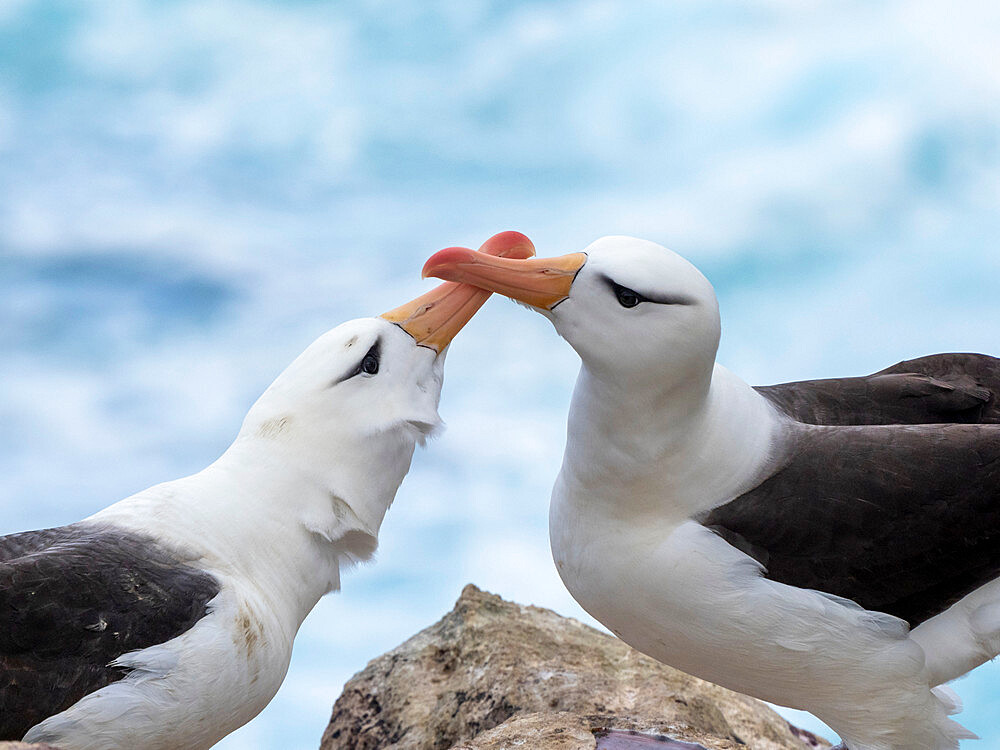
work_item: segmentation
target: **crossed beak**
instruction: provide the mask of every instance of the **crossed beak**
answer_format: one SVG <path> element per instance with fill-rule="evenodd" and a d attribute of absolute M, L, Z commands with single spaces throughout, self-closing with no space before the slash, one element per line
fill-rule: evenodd
<path fill-rule="evenodd" d="M 425 278 L 429 276 L 472 285 L 491 292 L 496 292 L 537 308 L 550 310 L 569 296 L 571 287 L 577 273 L 587 260 L 586 253 L 579 252 L 552 258 L 514 259 L 510 256 L 496 257 L 464 248 L 448 248 L 433 255 L 425 264 L 422 274 Z"/>
<path fill-rule="evenodd" d="M 442 284 L 431 291 L 401 306 L 379 316 L 398 325 L 413 337 L 418 345 L 430 348 L 440 353 L 488 299 L 491 292 L 475 285 L 471 286 L 454 280 Z M 493 236 L 483 244 L 478 252 L 464 248 L 450 248 L 440 252 L 461 251 L 490 258 L 505 259 L 518 263 L 534 256 L 534 246 L 526 236 L 517 232 L 507 231 Z"/>

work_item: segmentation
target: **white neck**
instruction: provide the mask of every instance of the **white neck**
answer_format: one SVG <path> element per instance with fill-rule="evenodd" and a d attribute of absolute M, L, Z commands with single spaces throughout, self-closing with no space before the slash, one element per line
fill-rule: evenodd
<path fill-rule="evenodd" d="M 261 596 L 282 616 L 292 636 L 321 595 L 339 587 L 339 564 L 346 558 L 363 558 L 373 553 L 379 528 L 364 522 L 330 490 L 325 478 L 307 473 L 265 441 L 238 439 L 218 460 L 197 474 L 151 487 L 97 513 L 88 520 L 101 521 L 153 535 L 193 555 L 199 564 L 212 572 L 238 579 L 242 584 L 258 587 Z"/>
<path fill-rule="evenodd" d="M 676 525 L 753 487 L 769 466 L 781 417 L 762 396 L 719 364 L 707 378 L 689 380 L 666 392 L 645 388 L 630 390 L 626 384 L 595 378 L 585 366 L 581 369 L 572 401 L 563 466 L 553 494 L 553 506 L 572 513 L 598 513 L 606 518 L 641 523 L 655 519 L 657 526 Z"/>

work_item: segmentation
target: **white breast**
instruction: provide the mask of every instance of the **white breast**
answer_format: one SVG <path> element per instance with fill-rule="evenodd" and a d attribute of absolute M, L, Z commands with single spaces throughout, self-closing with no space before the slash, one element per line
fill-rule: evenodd
<path fill-rule="evenodd" d="M 667 664 L 730 688 L 785 705 L 808 709 L 822 706 L 826 716 L 837 713 L 840 699 L 846 716 L 857 710 L 859 689 L 904 694 L 920 681 L 924 660 L 922 650 L 907 636 L 904 622 L 826 597 L 818 592 L 797 589 L 763 578 L 759 564 L 690 518 L 753 487 L 779 457 L 771 450 L 783 428 L 782 419 L 753 391 L 719 367 L 700 420 L 679 410 L 659 425 L 662 456 L 634 454 L 613 445 L 605 449 L 600 405 L 589 403 L 587 390 L 578 383 L 570 429 L 564 465 L 554 488 L 550 510 L 550 538 L 554 560 L 566 587 L 586 610 L 632 646 Z M 648 415 L 636 415 L 624 421 L 636 425 L 653 422 Z M 607 410 L 621 425 L 624 403 Z M 634 441 L 641 451 L 658 444 L 651 439 Z M 839 692 L 828 696 L 828 686 L 837 684 Z"/>

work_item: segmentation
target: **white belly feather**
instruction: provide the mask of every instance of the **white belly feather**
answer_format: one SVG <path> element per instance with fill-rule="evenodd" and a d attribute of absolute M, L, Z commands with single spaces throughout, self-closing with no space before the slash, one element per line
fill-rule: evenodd
<path fill-rule="evenodd" d="M 579 604 L 622 639 L 640 651 L 688 673 L 768 701 L 817 713 L 855 747 L 867 750 L 935 749 L 957 747 L 957 738 L 972 736 L 946 716 L 957 709 L 954 693 L 933 689 L 925 669 L 925 655 L 903 621 L 815 591 L 799 589 L 765 579 L 757 562 L 692 520 L 668 529 L 649 522 L 628 526 L 622 520 L 580 515 L 580 507 L 559 497 L 558 484 L 549 516 L 553 557 L 564 582 Z"/>

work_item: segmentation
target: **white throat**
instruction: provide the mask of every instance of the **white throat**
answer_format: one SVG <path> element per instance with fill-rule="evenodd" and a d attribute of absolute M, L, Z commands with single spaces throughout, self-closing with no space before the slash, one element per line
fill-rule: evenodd
<path fill-rule="evenodd" d="M 640 524 L 654 521 L 661 530 L 664 524 L 675 526 L 752 488 L 768 469 L 782 418 L 770 404 L 747 384 L 718 364 L 707 381 L 691 382 L 660 395 L 646 389 L 632 389 L 597 379 L 583 366 L 577 382 L 570 411 L 567 444 L 562 468 L 553 493 L 553 512 L 581 513 Z"/>
<path fill-rule="evenodd" d="M 369 557 L 374 551 L 382 514 L 356 513 L 331 484 L 331 478 L 305 471 L 264 440 L 238 439 L 217 461 L 195 475 L 157 485 L 114 504 L 86 520 L 108 522 L 143 533 L 152 534 L 194 557 L 199 565 L 219 575 L 253 586 L 283 620 L 283 626 L 292 636 L 322 595 L 339 587 L 340 564 Z M 399 483 L 390 481 L 389 502 Z"/>

